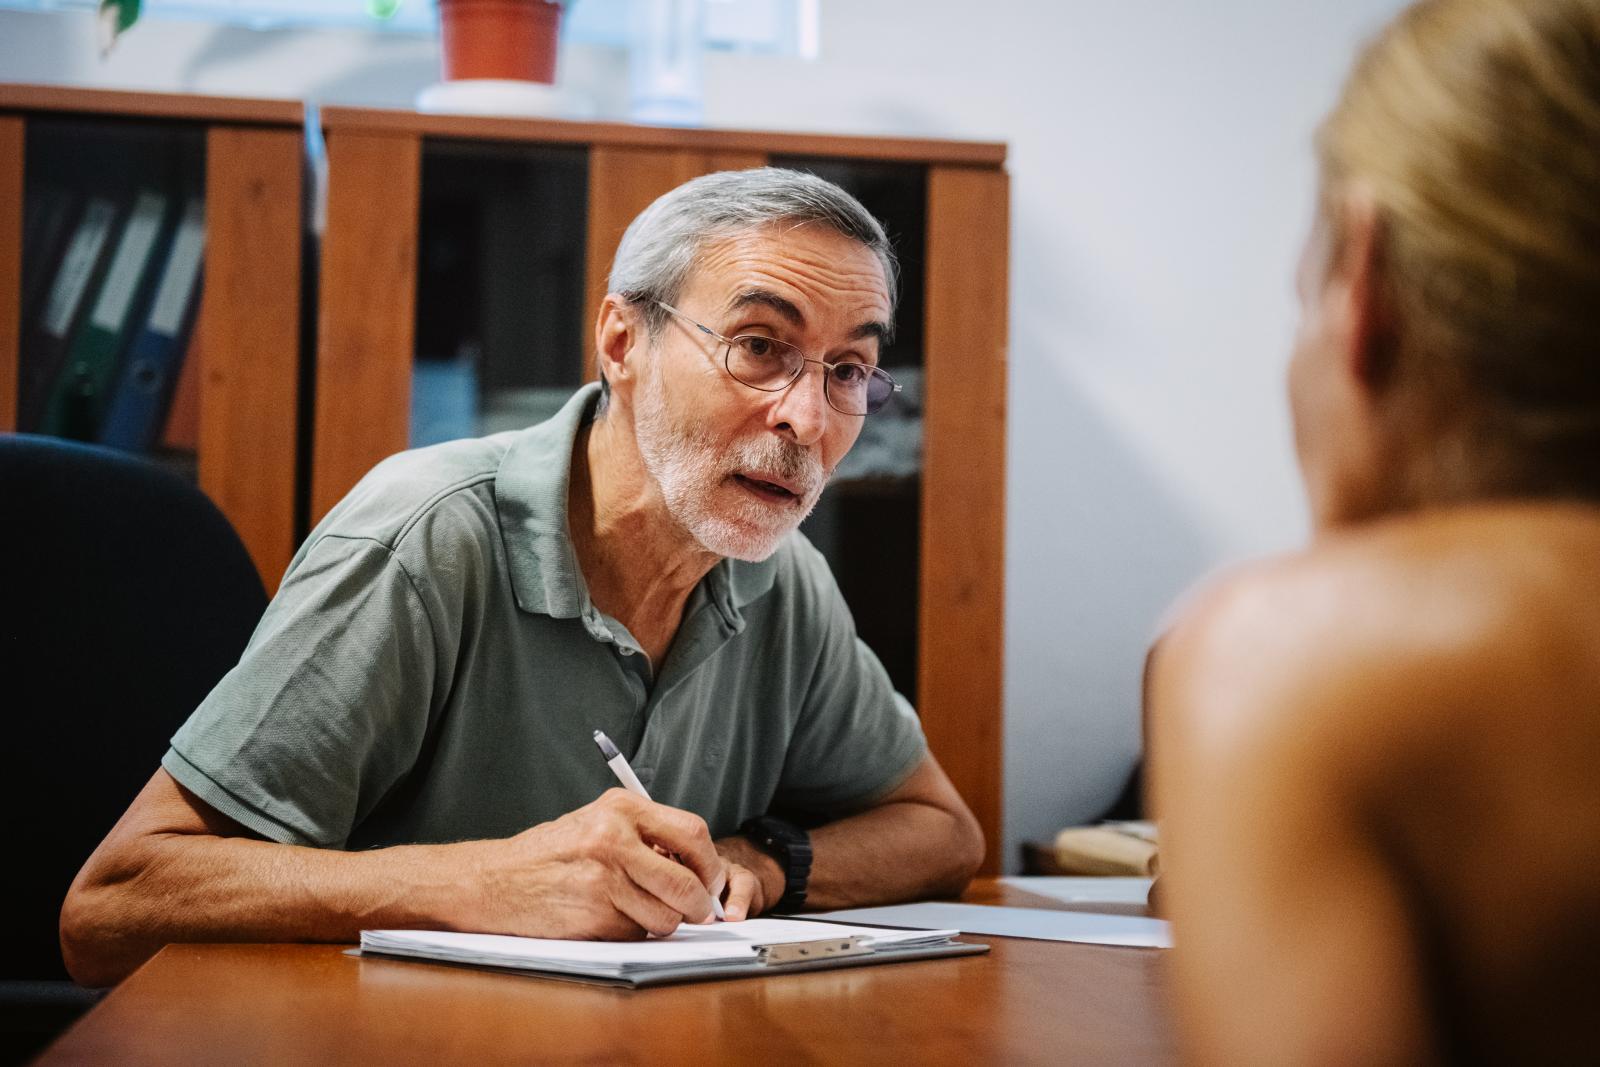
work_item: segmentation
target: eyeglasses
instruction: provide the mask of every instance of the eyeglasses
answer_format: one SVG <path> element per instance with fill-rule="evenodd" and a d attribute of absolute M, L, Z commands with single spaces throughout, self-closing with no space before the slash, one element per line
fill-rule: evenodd
<path fill-rule="evenodd" d="M 712 330 L 659 299 L 656 304 L 669 313 L 723 344 L 726 370 L 737 382 L 761 391 L 778 392 L 787 388 L 804 373 L 806 363 L 814 363 L 824 368 L 824 394 L 831 407 L 844 414 L 862 416 L 879 412 L 902 387 L 886 372 L 864 363 L 853 361 L 828 362 L 807 357 L 794 345 L 767 335 L 743 334 L 729 338 Z"/>

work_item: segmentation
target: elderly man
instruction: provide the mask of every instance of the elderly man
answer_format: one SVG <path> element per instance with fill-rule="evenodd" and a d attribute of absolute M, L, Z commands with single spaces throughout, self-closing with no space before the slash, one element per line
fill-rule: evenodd
<path fill-rule="evenodd" d="M 881 226 L 847 193 L 809 174 L 767 169 L 704 176 L 663 196 L 634 221 L 622 240 L 594 330 L 602 383 L 582 388 L 556 417 L 531 429 L 401 454 L 382 463 L 312 532 L 242 658 L 175 737 L 156 774 L 79 874 L 62 909 L 62 947 L 71 973 L 89 985 L 116 982 L 168 941 L 353 940 L 363 927 L 428 927 L 567 938 L 632 938 L 707 919 L 720 893 L 731 921 L 779 907 L 860 905 L 961 889 L 980 862 L 982 833 L 925 745 L 914 715 L 861 641 L 823 560 L 796 531 L 863 425 L 896 388 L 876 364 L 895 309 L 895 261 Z M 590 737 L 597 728 L 615 740 L 657 802 L 620 791 Z"/>

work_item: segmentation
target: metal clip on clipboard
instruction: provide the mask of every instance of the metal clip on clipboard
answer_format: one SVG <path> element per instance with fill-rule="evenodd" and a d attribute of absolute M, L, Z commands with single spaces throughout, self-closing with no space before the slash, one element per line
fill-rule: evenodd
<path fill-rule="evenodd" d="M 758 961 L 765 965 L 774 966 L 833 958 L 868 955 L 874 951 L 867 937 L 858 935 L 853 937 L 758 946 Z"/>

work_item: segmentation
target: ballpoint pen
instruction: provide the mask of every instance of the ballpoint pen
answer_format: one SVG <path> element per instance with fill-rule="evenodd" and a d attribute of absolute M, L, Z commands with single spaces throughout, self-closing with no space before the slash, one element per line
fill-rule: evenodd
<path fill-rule="evenodd" d="M 629 792 L 646 801 L 651 801 L 649 794 L 625 758 L 605 733 L 597 729 L 593 733 L 593 737 L 607 764 L 624 788 Z M 713 914 L 718 921 L 725 920 L 725 913 L 719 898 L 721 886 L 711 893 Z"/>

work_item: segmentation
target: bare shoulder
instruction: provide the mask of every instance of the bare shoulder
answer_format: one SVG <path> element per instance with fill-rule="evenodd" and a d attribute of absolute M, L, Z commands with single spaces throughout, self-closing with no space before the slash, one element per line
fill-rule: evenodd
<path fill-rule="evenodd" d="M 1191 756 L 1230 754 L 1241 761 L 1300 753 L 1349 773 L 1365 767 L 1379 774 L 1438 747 L 1440 737 L 1481 721 L 1503 734 L 1510 705 L 1537 721 L 1542 707 L 1559 715 L 1557 693 L 1600 692 L 1600 510 L 1527 506 L 1444 511 L 1378 523 L 1325 540 L 1300 553 L 1241 568 L 1210 584 L 1187 602 L 1153 655 L 1149 684 L 1151 727 L 1156 736 L 1176 737 Z"/>
<path fill-rule="evenodd" d="M 1360 694 L 1368 708 L 1380 675 L 1394 666 L 1396 649 L 1378 633 L 1405 629 L 1395 612 L 1407 610 L 1405 601 L 1396 595 L 1386 559 L 1344 542 L 1257 562 L 1226 572 L 1193 593 L 1174 618 L 1152 654 L 1149 697 L 1157 732 L 1181 731 L 1191 756 L 1250 747 L 1287 736 L 1289 723 L 1301 738 L 1319 723 L 1345 717 L 1336 710 Z"/>
<path fill-rule="evenodd" d="M 1426 1043 L 1423 1003 L 1440 1009 L 1460 1032 L 1514 1034 L 1522 1052 L 1528 1035 L 1570 1035 L 1574 1020 L 1592 1017 L 1596 938 L 1591 936 L 1600 883 L 1594 848 L 1600 837 L 1600 638 L 1600 510 L 1527 505 L 1465 508 L 1370 524 L 1299 553 L 1237 570 L 1192 596 L 1154 653 L 1147 682 L 1153 800 L 1160 821 L 1167 912 L 1182 933 L 1174 964 L 1185 1009 L 1215 1020 L 1226 1007 L 1275 1003 L 1284 1014 L 1323 1007 L 1344 1050 L 1348 1018 L 1379 1020 L 1376 1031 Z M 1574 990 L 1571 1001 L 1551 999 L 1550 990 Z"/>

